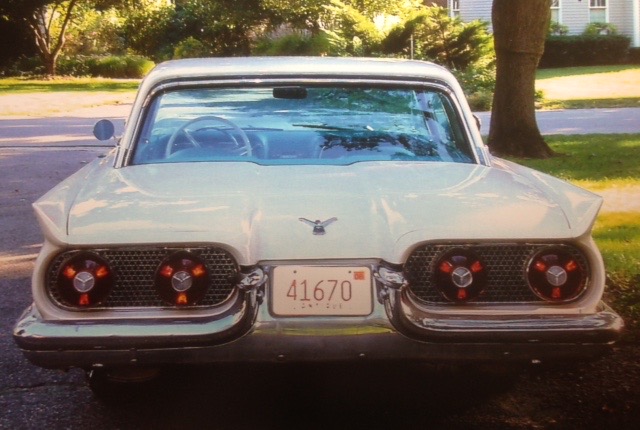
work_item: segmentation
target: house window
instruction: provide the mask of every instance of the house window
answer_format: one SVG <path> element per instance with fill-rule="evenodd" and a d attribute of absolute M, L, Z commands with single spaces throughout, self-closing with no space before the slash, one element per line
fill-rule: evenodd
<path fill-rule="evenodd" d="M 590 5 L 590 23 L 607 23 L 607 0 L 589 0 L 590 2 L 589 7 Z"/>
<path fill-rule="evenodd" d="M 450 13 L 452 17 L 460 17 L 460 0 L 449 0 L 450 2 Z"/>
<path fill-rule="evenodd" d="M 551 3 L 551 22 L 560 23 L 560 0 L 552 0 Z"/>

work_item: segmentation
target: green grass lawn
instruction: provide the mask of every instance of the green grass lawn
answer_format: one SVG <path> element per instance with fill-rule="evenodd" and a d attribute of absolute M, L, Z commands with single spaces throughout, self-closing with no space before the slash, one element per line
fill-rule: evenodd
<path fill-rule="evenodd" d="M 640 66 L 636 65 L 610 65 L 608 66 L 591 66 L 573 67 L 559 68 L 539 69 L 536 74 L 536 79 L 540 81 L 554 79 L 564 77 L 571 77 L 587 75 L 595 75 L 602 74 L 606 75 L 619 72 L 632 71 L 636 72 L 640 71 Z"/>
<path fill-rule="evenodd" d="M 135 92 L 139 86 L 140 80 L 122 80 L 95 78 L 73 78 L 39 79 L 13 78 L 2 78 L 0 81 L 0 94 L 14 93 L 12 94 L 26 93 L 49 92 L 98 92 L 102 91 L 115 92 Z"/>
<path fill-rule="evenodd" d="M 611 135 L 589 135 L 549 136 L 545 138 L 552 149 L 557 152 L 558 156 L 543 160 L 516 160 L 520 163 L 564 179 L 586 188 L 596 191 L 612 187 L 635 186 L 640 186 L 640 134 L 613 134 Z"/>
<path fill-rule="evenodd" d="M 640 215 L 636 212 L 613 212 L 600 215 L 596 223 L 594 231 L 594 237 L 598 244 L 602 249 L 606 256 L 608 270 L 619 278 L 624 279 L 632 278 L 640 273 Z"/>
<path fill-rule="evenodd" d="M 546 109 L 593 108 L 640 107 L 640 65 L 618 65 L 616 66 L 604 66 L 578 67 L 554 69 L 542 69 L 537 72 L 536 79 L 536 89 L 542 91 L 544 96 L 542 107 Z"/>

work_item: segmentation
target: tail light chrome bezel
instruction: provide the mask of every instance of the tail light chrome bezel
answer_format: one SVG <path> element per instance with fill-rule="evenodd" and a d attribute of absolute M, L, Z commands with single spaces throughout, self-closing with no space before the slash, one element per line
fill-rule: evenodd
<path fill-rule="evenodd" d="M 462 303 L 472 301 L 483 293 L 487 285 L 487 266 L 477 254 L 472 249 L 457 247 L 453 247 L 440 255 L 435 263 L 433 275 L 436 287 L 440 292 L 449 302 Z"/>
<path fill-rule="evenodd" d="M 109 262 L 95 253 L 87 251 L 80 251 L 63 261 L 58 270 L 56 280 L 60 297 L 64 305 L 81 308 L 91 308 L 100 305 L 108 296 L 115 283 L 115 276 Z"/>
<path fill-rule="evenodd" d="M 562 245 L 556 245 L 540 250 L 531 256 L 526 266 L 524 276 L 531 291 L 539 298 L 549 303 L 562 304 L 572 302 L 580 298 L 586 292 L 589 282 L 589 268 L 586 257 L 579 252 L 576 248 Z"/>
<path fill-rule="evenodd" d="M 180 307 L 197 305 L 206 295 L 209 283 L 209 270 L 205 262 L 198 256 L 187 251 L 177 251 L 165 258 L 159 265 L 155 275 L 155 284 L 159 295 L 167 304 Z"/>

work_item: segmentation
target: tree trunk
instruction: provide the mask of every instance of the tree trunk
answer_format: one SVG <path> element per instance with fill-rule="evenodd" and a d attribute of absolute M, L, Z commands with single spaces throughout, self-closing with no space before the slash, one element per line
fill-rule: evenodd
<path fill-rule="evenodd" d="M 544 44 L 550 20 L 550 0 L 493 0 L 492 16 L 496 57 L 496 86 L 494 95 L 488 145 L 494 154 L 502 156 L 513 156 L 537 158 L 548 158 L 554 154 L 542 137 L 536 122 L 535 111 L 535 75 L 538 63 L 544 51 Z"/>
<path fill-rule="evenodd" d="M 65 44 L 66 38 L 65 38 L 68 27 L 71 23 L 74 10 L 78 0 L 70 0 L 66 3 L 59 0 L 38 8 L 33 13 L 27 22 L 34 36 L 38 53 L 42 60 L 48 75 L 55 76 L 56 70 L 57 60 Z M 60 21 L 57 35 L 52 34 L 56 19 Z M 60 15 L 59 19 L 56 15 Z"/>
<path fill-rule="evenodd" d="M 45 67 L 45 71 L 48 76 L 55 76 L 57 72 L 57 61 L 58 57 L 57 55 L 49 54 L 45 54 L 41 53 L 41 58 Z"/>

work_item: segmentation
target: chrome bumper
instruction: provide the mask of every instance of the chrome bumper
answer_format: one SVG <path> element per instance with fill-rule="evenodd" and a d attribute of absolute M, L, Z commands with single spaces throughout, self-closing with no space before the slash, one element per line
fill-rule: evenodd
<path fill-rule="evenodd" d="M 185 320 L 56 322 L 42 320 L 34 306 L 27 309 L 13 331 L 15 340 L 27 358 L 39 366 L 52 368 L 142 365 L 156 365 L 183 363 L 374 360 L 416 360 L 432 362 L 479 361 L 515 361 L 579 359 L 591 358 L 605 353 L 619 336 L 623 326 L 621 318 L 603 303 L 599 312 L 590 315 L 509 317 L 503 316 L 468 317 L 438 317 L 414 306 L 408 294 L 402 290 L 396 290 L 377 302 L 373 313 L 366 317 L 314 318 L 276 318 L 271 315 L 266 304 L 260 305 L 256 293 L 239 294 L 237 302 L 229 313 L 212 319 Z"/>

